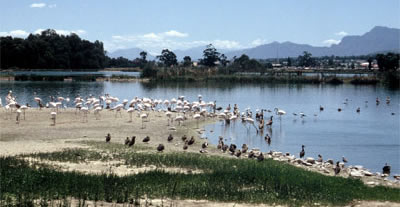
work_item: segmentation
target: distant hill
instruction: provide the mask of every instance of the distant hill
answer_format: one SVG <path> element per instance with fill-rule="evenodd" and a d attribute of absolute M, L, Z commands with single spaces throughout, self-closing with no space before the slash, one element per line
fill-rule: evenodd
<path fill-rule="evenodd" d="M 328 56 L 332 55 L 339 56 L 364 55 L 385 51 L 391 51 L 400 52 L 400 29 L 377 26 L 370 31 L 360 36 L 356 35 L 352 36 L 345 36 L 339 44 L 335 44 L 329 47 L 316 47 L 305 44 L 298 44 L 290 42 L 284 42 L 282 43 L 274 42 L 247 49 L 234 51 L 227 53 L 228 58 L 231 58 L 235 56 L 239 57 L 240 55 L 245 54 L 252 58 L 260 59 L 281 57 L 296 57 L 300 55 L 305 51 L 309 52 L 314 56 Z"/>
<path fill-rule="evenodd" d="M 117 58 L 122 56 L 123 57 L 132 60 L 136 58 L 140 57 L 140 52 L 145 51 L 145 50 L 138 48 L 131 48 L 127 49 L 120 49 L 113 52 L 106 54 L 110 57 L 113 58 Z M 153 60 L 156 58 L 148 53 L 147 55 L 147 59 L 149 60 Z"/>
<path fill-rule="evenodd" d="M 229 50 L 217 49 L 217 51 L 226 55 L 230 59 L 236 56 L 238 57 L 246 53 L 249 57 L 259 59 L 282 57 L 296 57 L 300 55 L 306 50 L 316 57 L 321 56 L 329 56 L 333 55 L 338 56 L 366 55 L 386 51 L 400 52 L 400 29 L 377 26 L 370 31 L 362 35 L 352 35 L 343 37 L 340 43 L 332 45 L 329 47 L 323 47 L 313 46 L 306 44 L 300 44 L 287 41 L 282 43 L 274 42 L 247 49 L 237 50 Z M 190 56 L 193 61 L 197 61 L 198 59 L 202 58 L 204 49 L 206 48 L 206 45 L 182 50 L 174 50 L 173 52 L 176 54 L 178 61 L 182 61 L 184 56 Z M 139 57 L 139 53 L 144 49 L 136 48 L 118 50 L 108 55 L 111 57 L 117 57 L 121 56 L 132 59 Z M 155 57 L 148 54 L 148 59 L 152 61 Z"/>

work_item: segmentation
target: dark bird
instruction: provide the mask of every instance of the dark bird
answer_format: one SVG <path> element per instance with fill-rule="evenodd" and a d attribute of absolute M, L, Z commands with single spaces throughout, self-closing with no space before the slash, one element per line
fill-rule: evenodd
<path fill-rule="evenodd" d="M 130 141 L 129 137 L 126 137 L 125 144 L 126 145 L 128 145 Z"/>
<path fill-rule="evenodd" d="M 360 113 L 360 108 L 359 106 L 356 110 L 357 113 Z"/>
<path fill-rule="evenodd" d="M 106 137 L 106 143 L 109 143 L 111 139 L 111 136 L 109 132 Z"/>
<path fill-rule="evenodd" d="M 222 110 L 222 107 L 217 107 L 216 110 L 218 111 Z"/>
<path fill-rule="evenodd" d="M 246 153 L 248 149 L 248 148 L 247 144 L 243 144 L 242 147 L 242 153 Z"/>
<path fill-rule="evenodd" d="M 190 145 L 194 144 L 195 140 L 193 136 L 192 136 L 190 140 L 188 141 L 188 145 Z"/>
<path fill-rule="evenodd" d="M 183 150 L 187 150 L 188 148 L 188 141 L 186 140 L 183 147 Z"/>
<path fill-rule="evenodd" d="M 134 145 L 135 143 L 136 136 L 132 136 L 132 137 L 128 145 L 130 147 Z"/>
<path fill-rule="evenodd" d="M 227 146 L 229 145 L 224 144 L 222 147 L 222 151 L 225 152 L 227 151 L 229 147 Z"/>
<path fill-rule="evenodd" d="M 271 142 L 271 137 L 267 134 L 266 133 L 265 139 L 267 142 L 269 146 Z"/>
<path fill-rule="evenodd" d="M 342 161 L 345 163 L 349 162 L 348 161 L 343 155 L 342 157 Z"/>
<path fill-rule="evenodd" d="M 202 145 L 203 150 L 204 149 L 208 147 L 208 142 L 204 142 Z"/>
<path fill-rule="evenodd" d="M 383 174 L 387 174 L 390 175 L 391 170 L 391 166 L 390 166 L 386 163 L 384 167 L 383 168 Z"/>
<path fill-rule="evenodd" d="M 253 151 L 250 151 L 248 155 L 248 159 L 249 157 L 250 159 L 255 157 L 255 155 Z"/>
<path fill-rule="evenodd" d="M 304 147 L 306 146 L 302 145 L 302 151 L 300 153 L 300 158 L 303 158 L 305 154 L 305 152 Z"/>
<path fill-rule="evenodd" d="M 323 111 L 324 109 L 324 107 L 320 105 L 320 111 Z"/>
<path fill-rule="evenodd" d="M 224 144 L 224 142 L 223 141 L 219 141 L 219 144 L 217 145 L 217 149 L 222 149 L 222 147 Z"/>
<path fill-rule="evenodd" d="M 167 139 L 170 143 L 173 139 L 173 138 L 172 134 L 170 134 Z"/>
<path fill-rule="evenodd" d="M 319 153 L 317 162 L 323 162 L 322 154 L 321 156 Z"/>
<path fill-rule="evenodd" d="M 335 175 L 339 174 L 341 170 L 340 165 L 339 167 L 339 162 L 337 162 L 335 168 L 334 169 Z"/>
<path fill-rule="evenodd" d="M 341 112 L 343 110 L 340 108 L 338 108 L 338 112 Z"/>
<path fill-rule="evenodd" d="M 237 148 L 238 147 L 234 144 L 231 144 L 229 148 L 229 150 L 232 154 L 232 156 L 235 152 Z"/>
<path fill-rule="evenodd" d="M 237 150 L 235 155 L 237 156 L 235 157 L 240 157 L 242 153 L 240 150 Z"/>
<path fill-rule="evenodd" d="M 273 122 L 273 116 L 271 116 L 270 119 L 266 124 L 266 126 L 272 126 Z"/>
<path fill-rule="evenodd" d="M 259 156 L 257 158 L 258 161 L 263 161 L 264 160 L 264 156 L 262 152 L 260 152 Z"/>
<path fill-rule="evenodd" d="M 162 152 L 165 148 L 163 144 L 159 144 L 159 147 L 158 145 L 157 150 L 158 152 Z"/>
<path fill-rule="evenodd" d="M 148 136 L 147 136 L 143 139 L 143 143 L 144 141 L 146 143 L 150 141 L 150 137 Z"/>
<path fill-rule="evenodd" d="M 185 141 L 187 138 L 187 136 L 185 135 L 183 136 L 182 137 L 182 141 Z"/>

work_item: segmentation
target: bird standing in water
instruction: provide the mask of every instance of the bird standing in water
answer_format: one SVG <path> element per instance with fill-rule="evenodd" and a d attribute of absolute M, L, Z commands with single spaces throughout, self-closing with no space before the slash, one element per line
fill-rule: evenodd
<path fill-rule="evenodd" d="M 300 153 L 300 158 L 303 158 L 305 154 L 305 152 L 304 147 L 306 146 L 302 145 L 302 151 Z"/>

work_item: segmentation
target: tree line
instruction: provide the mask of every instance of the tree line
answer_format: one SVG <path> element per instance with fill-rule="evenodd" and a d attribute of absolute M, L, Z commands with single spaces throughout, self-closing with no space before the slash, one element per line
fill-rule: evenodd
<path fill-rule="evenodd" d="M 12 68 L 33 69 L 95 69 L 104 68 L 106 65 L 106 58 L 103 43 L 99 41 L 92 42 L 82 39 L 77 35 L 73 33 L 69 35 L 58 35 L 55 30 L 49 29 L 37 34 L 31 34 L 26 38 L 0 37 L 1 55 L 1 68 L 4 69 Z"/>

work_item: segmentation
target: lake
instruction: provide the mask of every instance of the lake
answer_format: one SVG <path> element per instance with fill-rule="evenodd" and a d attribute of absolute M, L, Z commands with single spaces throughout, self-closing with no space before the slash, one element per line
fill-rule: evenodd
<path fill-rule="evenodd" d="M 169 99 L 183 95 L 190 101 L 197 100 L 198 93 L 202 95 L 205 101 L 216 101 L 218 106 L 225 107 L 229 104 L 237 104 L 242 112 L 249 107 L 255 115 L 255 109 L 271 109 L 277 108 L 287 111 L 286 115 L 280 117 L 274 114 L 265 112 L 265 119 L 269 119 L 270 114 L 274 116 L 274 122 L 270 130 L 257 134 L 254 128 L 250 128 L 239 120 L 229 125 L 219 122 L 205 126 L 207 132 L 203 135 L 207 137 L 211 143 L 216 144 L 219 136 L 223 136 L 227 143 L 234 143 L 239 146 L 246 142 L 252 148 L 259 148 L 263 151 L 274 150 L 284 152 L 289 152 L 298 156 L 301 149 L 301 145 L 305 144 L 306 157 L 315 157 L 320 153 L 325 160 L 329 158 L 337 160 L 344 156 L 349 160 L 348 165 L 362 165 L 374 172 L 380 172 L 387 161 L 392 167 L 392 174 L 400 174 L 400 112 L 399 91 L 376 86 L 358 86 L 347 84 L 338 85 L 298 84 L 293 85 L 283 84 L 243 84 L 221 83 L 165 83 L 161 84 L 132 82 L 84 82 L 0 81 L 0 95 L 4 104 L 4 98 L 11 89 L 20 104 L 28 103 L 36 107 L 33 99 L 35 91 L 45 102 L 49 101 L 49 95 L 74 98 L 78 94 L 85 97 L 91 94 L 98 97 L 107 93 L 117 97 L 121 100 L 126 99 L 131 100 L 134 96 L 162 99 Z M 267 133 L 271 135 L 272 141 L 270 146 L 265 142 L 264 137 Z M 307 117 L 301 118 L 291 113 L 305 113 Z M 384 103 L 388 95 L 391 99 L 390 104 Z M 380 105 L 376 105 L 375 101 L 378 96 L 381 101 Z M 362 110 L 359 114 L 355 111 L 358 107 Z M 324 111 L 319 110 L 320 105 L 324 106 Z M 338 112 L 339 107 L 344 110 Z M 74 106 L 70 101 L 69 106 Z M 347 104 L 343 104 L 347 98 Z"/>

